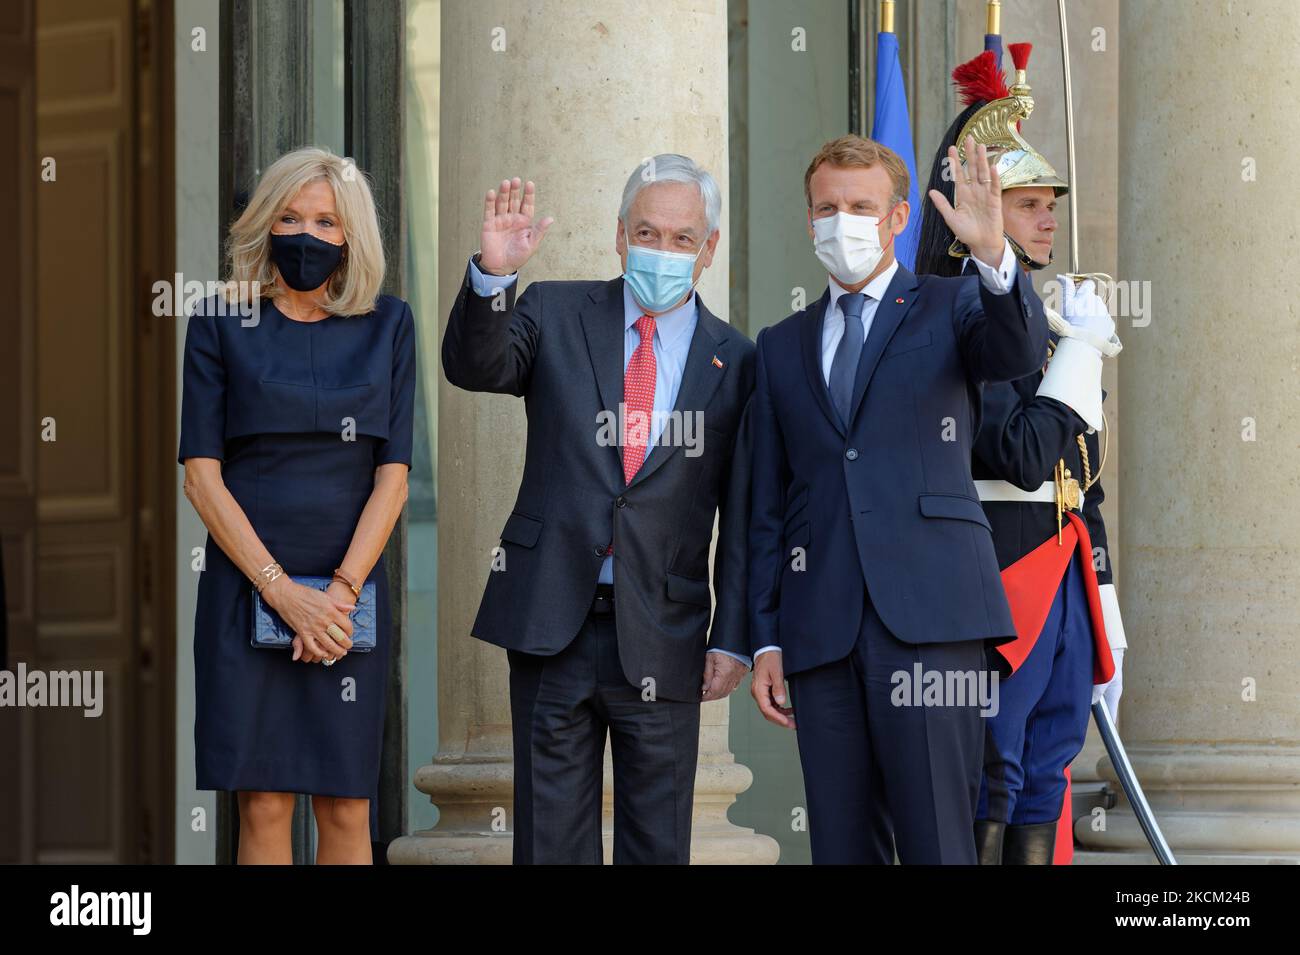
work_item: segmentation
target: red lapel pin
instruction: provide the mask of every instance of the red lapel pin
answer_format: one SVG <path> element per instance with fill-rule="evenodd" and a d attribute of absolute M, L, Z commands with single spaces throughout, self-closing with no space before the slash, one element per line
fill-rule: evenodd
<path fill-rule="evenodd" d="M 900 297 L 896 299 L 896 303 L 899 304 L 904 304 L 904 299 Z"/>
<path fill-rule="evenodd" d="M 715 355 L 712 359 L 712 364 L 716 367 L 720 369 L 724 368 L 723 362 Z"/>

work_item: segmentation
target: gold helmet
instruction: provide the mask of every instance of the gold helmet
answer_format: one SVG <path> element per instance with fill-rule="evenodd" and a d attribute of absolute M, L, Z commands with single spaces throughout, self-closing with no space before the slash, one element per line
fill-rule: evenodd
<path fill-rule="evenodd" d="M 1034 103 L 1026 77 L 1027 62 L 1033 46 L 1028 43 L 1007 44 L 1016 70 L 1014 85 L 1007 89 L 993 54 L 987 52 L 954 70 L 953 77 L 968 104 L 985 101 L 969 118 L 958 133 L 955 144 L 960 162 L 966 163 L 965 139 L 970 134 L 975 143 L 987 146 L 989 163 L 997 169 L 1002 190 L 1032 187 L 1049 187 L 1058 198 L 1068 192 L 1068 183 L 1060 177 L 1050 163 L 1021 136 L 1018 125 L 1032 113 Z M 1046 264 L 1036 261 L 1009 235 L 1008 240 L 1019 261 L 1029 269 L 1040 269 Z M 955 239 L 948 251 L 950 256 L 963 257 L 970 253 L 964 244 Z"/>
<path fill-rule="evenodd" d="M 988 148 L 990 161 L 995 163 L 1003 189 L 1030 187 L 1052 187 L 1057 198 L 1067 193 L 1069 187 L 1045 158 L 1023 139 L 1019 132 L 1019 124 L 1031 114 L 1034 104 L 1026 78 L 1027 63 L 1032 46 L 1026 42 L 1007 45 L 1016 69 L 1015 82 L 1006 95 L 987 103 L 970 118 L 960 132 L 956 142 L 959 160 L 965 163 L 965 139 L 969 135 Z"/>

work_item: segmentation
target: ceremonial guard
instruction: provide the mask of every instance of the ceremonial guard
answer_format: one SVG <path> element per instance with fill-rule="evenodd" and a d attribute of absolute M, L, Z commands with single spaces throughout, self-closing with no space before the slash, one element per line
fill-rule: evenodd
<path fill-rule="evenodd" d="M 1098 479 L 1105 458 L 1101 382 L 1102 359 L 1120 351 L 1112 321 L 1093 281 L 1061 276 L 1061 314 L 1048 307 L 1051 340 L 1042 370 L 1017 381 L 984 385 L 981 420 L 973 451 L 972 474 L 987 514 L 1017 634 L 1014 641 L 989 649 L 990 662 L 1001 672 L 998 714 L 987 719 L 984 774 L 974 826 L 980 864 L 1046 864 L 1069 861 L 1072 843 L 1067 767 L 1084 745 L 1092 700 L 1105 697 L 1112 712 L 1119 699 L 1124 634 L 1112 580 Z M 950 126 L 936 156 L 928 185 L 952 201 L 954 175 L 968 175 L 963 146 L 968 134 L 985 147 L 1001 178 L 1004 230 L 1025 273 L 1051 264 L 1055 201 L 1069 190 L 1047 161 L 1023 139 L 1018 128 L 1034 108 L 1025 72 L 1031 45 L 1010 44 L 1016 83 L 1009 90 L 995 52 L 987 51 L 952 71 L 966 107 Z M 917 274 L 960 275 L 969 255 L 929 201 L 925 201 Z M 949 147 L 956 147 L 963 167 L 945 174 Z"/>

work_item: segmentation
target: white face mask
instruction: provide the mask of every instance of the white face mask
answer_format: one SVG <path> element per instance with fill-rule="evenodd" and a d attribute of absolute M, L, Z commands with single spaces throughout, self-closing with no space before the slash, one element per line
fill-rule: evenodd
<path fill-rule="evenodd" d="M 880 218 L 839 212 L 832 216 L 813 219 L 814 249 L 819 260 L 831 275 L 845 285 L 854 285 L 866 279 L 877 266 L 884 251 L 879 239 Z M 886 217 L 894 211 L 892 206 Z"/>

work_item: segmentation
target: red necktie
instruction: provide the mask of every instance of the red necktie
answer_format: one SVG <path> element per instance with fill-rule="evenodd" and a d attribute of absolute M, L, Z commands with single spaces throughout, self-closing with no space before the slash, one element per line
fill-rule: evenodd
<path fill-rule="evenodd" d="M 640 342 L 631 357 L 625 372 L 624 397 L 623 469 L 626 482 L 630 484 L 645 459 L 654 404 L 657 368 L 653 347 L 655 317 L 643 314 L 634 325 L 640 336 Z"/>

